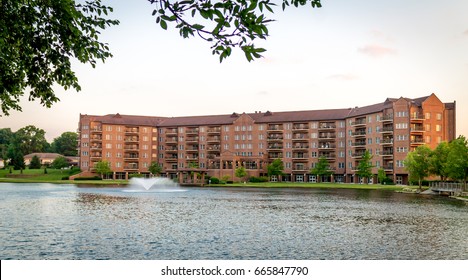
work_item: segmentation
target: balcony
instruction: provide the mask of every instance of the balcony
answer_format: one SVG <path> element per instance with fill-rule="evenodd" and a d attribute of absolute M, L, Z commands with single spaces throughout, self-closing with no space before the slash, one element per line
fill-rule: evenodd
<path fill-rule="evenodd" d="M 334 133 L 319 133 L 318 138 L 321 139 L 334 139 L 336 138 L 336 134 Z"/>
<path fill-rule="evenodd" d="M 126 142 L 139 142 L 139 138 L 137 136 L 133 136 L 131 137 L 125 137 L 124 140 Z"/>
<path fill-rule="evenodd" d="M 197 145 L 190 145 L 186 147 L 186 151 L 197 151 L 199 150 L 199 146 Z"/>
<path fill-rule="evenodd" d="M 292 171 L 295 172 L 309 172 L 310 170 L 303 164 L 294 164 L 292 168 Z"/>
<path fill-rule="evenodd" d="M 165 133 L 167 136 L 172 135 L 177 135 L 177 129 L 175 128 L 169 128 L 168 130 L 167 128 Z"/>
<path fill-rule="evenodd" d="M 410 119 L 411 121 L 418 122 L 418 123 L 424 121 L 425 119 L 424 115 L 421 113 L 417 112 L 413 112 L 412 114 L 411 112 Z"/>
<path fill-rule="evenodd" d="M 211 136 L 207 138 L 207 142 L 210 143 L 220 143 L 221 139 L 221 137 L 219 136 Z"/>
<path fill-rule="evenodd" d="M 167 162 L 177 162 L 178 158 L 177 155 L 173 155 L 175 156 L 166 157 L 165 160 Z"/>
<path fill-rule="evenodd" d="M 213 135 L 220 134 L 221 132 L 221 128 L 219 127 L 211 127 L 210 129 L 209 127 L 207 131 L 208 135 Z"/>
<path fill-rule="evenodd" d="M 100 135 L 92 135 L 90 138 L 90 142 L 102 142 L 102 136 Z"/>
<path fill-rule="evenodd" d="M 362 158 L 362 156 L 366 153 L 362 152 L 357 152 L 352 154 L 352 158 Z"/>
<path fill-rule="evenodd" d="M 129 164 L 128 164 L 124 166 L 124 170 L 138 170 L 138 164 L 136 163 L 131 163 Z"/>
<path fill-rule="evenodd" d="M 393 126 L 384 126 L 380 131 L 380 133 L 385 134 L 393 134 Z"/>
<path fill-rule="evenodd" d="M 319 123 L 318 131 L 319 130 L 332 130 L 336 129 L 336 124 L 333 122 L 326 122 L 322 123 Z"/>
<path fill-rule="evenodd" d="M 393 138 L 384 138 L 386 139 L 382 139 L 380 142 L 380 145 L 386 146 L 391 145 L 393 145 Z"/>
<path fill-rule="evenodd" d="M 293 153 L 292 158 L 294 160 L 308 160 L 308 153 Z"/>
<path fill-rule="evenodd" d="M 366 119 L 364 118 L 360 118 L 358 119 L 357 119 L 353 122 L 351 122 L 351 126 L 365 126 L 366 124 Z"/>
<path fill-rule="evenodd" d="M 366 131 L 364 130 L 357 130 L 359 131 L 352 132 L 352 135 L 351 136 L 356 138 L 361 137 L 366 137 Z"/>
<path fill-rule="evenodd" d="M 309 129 L 309 125 L 307 124 L 294 124 L 293 126 L 293 130 L 307 130 Z"/>
<path fill-rule="evenodd" d="M 126 128 L 125 130 L 125 134 L 138 134 L 139 132 L 139 128 L 135 127 L 136 128 Z"/>
<path fill-rule="evenodd" d="M 411 133 L 422 133 L 424 132 L 424 128 L 423 125 L 411 125 L 410 129 Z"/>
<path fill-rule="evenodd" d="M 267 150 L 279 150 L 283 149 L 283 145 L 282 144 L 274 143 L 273 144 L 269 144 L 267 148 Z"/>
<path fill-rule="evenodd" d="M 358 142 L 353 142 L 352 145 L 354 147 L 364 147 L 366 146 L 366 142 L 364 141 L 356 141 Z"/>
<path fill-rule="evenodd" d="M 308 141 L 309 137 L 308 138 L 308 134 L 302 134 L 296 133 L 292 135 L 292 140 L 295 141 Z"/>
<path fill-rule="evenodd" d="M 124 148 L 126 150 L 138 150 L 139 148 L 139 146 L 137 145 L 125 145 Z"/>
<path fill-rule="evenodd" d="M 410 144 L 413 146 L 424 145 L 425 143 L 423 138 L 421 137 L 416 137 L 418 138 L 413 138 L 410 140 Z"/>
<path fill-rule="evenodd" d="M 186 139 L 186 143 L 198 143 L 199 139 L 198 135 L 197 137 L 187 137 Z"/>
<path fill-rule="evenodd" d="M 336 154 L 334 153 L 327 153 L 319 152 L 319 155 L 318 153 L 319 158 L 322 157 L 326 158 L 328 160 L 332 160 L 336 159 Z"/>
<path fill-rule="evenodd" d="M 393 150 L 383 150 L 380 154 L 380 156 L 385 157 L 393 157 Z"/>
<path fill-rule="evenodd" d="M 219 145 L 209 145 L 207 146 L 207 150 L 210 154 L 210 152 L 219 152 L 221 148 L 221 146 Z"/>
<path fill-rule="evenodd" d="M 199 133 L 199 129 L 197 128 L 190 128 L 186 130 L 186 134 L 189 135 L 197 134 Z"/>
<path fill-rule="evenodd" d="M 270 131 L 283 131 L 283 125 L 268 125 L 267 130 Z"/>
<path fill-rule="evenodd" d="M 166 139 L 166 143 L 177 143 L 177 137 L 167 137 Z"/>
<path fill-rule="evenodd" d="M 207 155 L 206 158 L 209 159 L 214 160 L 212 159 L 218 158 L 220 157 L 220 153 L 219 152 L 217 153 L 212 153 Z"/>
<path fill-rule="evenodd" d="M 96 158 L 100 158 L 102 157 L 102 153 L 98 152 L 94 152 L 90 153 L 90 155 L 91 159 Z"/>
<path fill-rule="evenodd" d="M 295 150 L 306 150 L 310 147 L 309 146 L 308 144 L 297 144 L 293 145 L 292 149 Z"/>
<path fill-rule="evenodd" d="M 269 136 L 268 134 L 267 141 L 272 142 L 276 142 L 280 141 L 280 143 L 283 139 L 283 134 L 270 134 Z"/>
<path fill-rule="evenodd" d="M 90 148 L 92 150 L 98 150 L 102 149 L 102 145 L 100 143 L 99 145 L 97 144 L 93 145 L 91 145 Z"/>
<path fill-rule="evenodd" d="M 282 159 L 283 157 L 283 153 L 269 153 L 268 156 L 268 158 L 272 159 L 276 159 L 278 158 Z"/>
<path fill-rule="evenodd" d="M 199 159 L 198 154 L 194 155 L 186 156 L 186 161 L 198 161 Z"/>
<path fill-rule="evenodd" d="M 333 143 L 327 142 L 320 142 L 318 148 L 320 150 L 335 149 L 336 147 L 337 146 Z"/>
<path fill-rule="evenodd" d="M 382 122 L 393 122 L 393 114 L 388 114 L 390 115 L 385 115 L 379 120 Z"/>

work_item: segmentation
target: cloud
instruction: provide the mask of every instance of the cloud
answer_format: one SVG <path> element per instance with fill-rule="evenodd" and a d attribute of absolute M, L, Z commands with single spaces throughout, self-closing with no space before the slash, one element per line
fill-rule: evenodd
<path fill-rule="evenodd" d="M 329 79 L 340 80 L 345 81 L 349 81 L 358 79 L 358 76 L 351 74 L 335 74 L 328 77 L 326 78 Z"/>
<path fill-rule="evenodd" d="M 382 57 L 388 55 L 394 55 L 398 52 L 394 49 L 378 45 L 366 45 L 366 46 L 359 48 L 358 47 L 358 52 L 376 58 Z"/>

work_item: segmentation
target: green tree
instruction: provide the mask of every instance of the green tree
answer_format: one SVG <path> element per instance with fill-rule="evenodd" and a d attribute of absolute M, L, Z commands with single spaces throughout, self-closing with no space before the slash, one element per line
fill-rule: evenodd
<path fill-rule="evenodd" d="M 356 174 L 362 178 L 363 178 L 367 179 L 365 181 L 367 185 L 369 181 L 369 180 L 372 176 L 372 167 L 373 167 L 371 162 L 372 156 L 368 150 L 366 150 L 358 164 Z"/>
<path fill-rule="evenodd" d="M 236 168 L 235 172 L 235 176 L 242 180 L 244 178 L 247 176 L 247 172 L 245 168 L 242 166 L 238 166 L 240 167 Z"/>
<path fill-rule="evenodd" d="M 25 164 L 24 157 L 22 153 L 18 151 L 9 149 L 10 166 L 11 165 L 13 166 L 15 170 L 21 170 L 25 169 Z"/>
<path fill-rule="evenodd" d="M 110 169 L 110 164 L 108 161 L 104 161 L 102 160 L 97 162 L 96 162 L 94 166 L 95 170 L 99 175 L 100 173 L 101 178 L 103 178 L 103 176 L 112 172 L 111 167 Z"/>
<path fill-rule="evenodd" d="M 271 177 L 272 176 L 279 176 L 283 174 L 284 167 L 283 163 L 281 159 L 276 159 L 271 162 L 271 163 L 267 165 L 267 174 L 270 179 Z"/>
<path fill-rule="evenodd" d="M 41 167 L 41 163 L 39 157 L 36 155 L 34 155 L 31 160 L 29 167 L 29 169 L 40 169 Z"/>
<path fill-rule="evenodd" d="M 63 132 L 59 137 L 55 138 L 51 144 L 51 151 L 57 153 L 67 156 L 77 156 L 77 148 L 78 134 L 74 132 Z"/>
<path fill-rule="evenodd" d="M 430 160 L 432 152 L 430 148 L 426 146 L 419 146 L 413 151 L 408 153 L 404 161 L 405 168 L 409 172 L 410 176 L 410 180 L 417 180 L 419 186 L 420 192 L 422 189 L 422 181 L 425 177 L 429 176 L 431 167 Z"/>
<path fill-rule="evenodd" d="M 321 180 L 320 178 L 323 176 L 329 176 L 333 174 L 333 171 L 330 170 L 330 166 L 328 160 L 324 157 L 320 157 L 317 163 L 314 168 L 311 169 L 310 172 L 315 175 L 317 175 L 318 182 L 322 181 Z"/>
<path fill-rule="evenodd" d="M 267 25 L 274 20 L 268 19 L 268 14 L 273 14 L 276 8 L 276 4 L 269 0 L 228 0 L 222 1 L 200 0 L 177 1 L 161 0 L 149 0 L 150 3 L 155 5 L 153 14 L 156 18 L 156 23 L 164 29 L 168 29 L 168 23 L 174 23 L 180 34 L 183 38 L 187 38 L 197 36 L 211 44 L 212 53 L 218 55 L 221 62 L 231 54 L 233 48 L 240 48 L 244 53 L 248 61 L 261 57 L 265 49 L 255 47 L 253 43 L 256 39 L 266 39 L 269 35 L 269 31 Z M 321 0 L 282 0 L 282 9 L 291 6 L 299 7 L 309 4 L 314 8 L 321 8 Z"/>
<path fill-rule="evenodd" d="M 147 169 L 149 170 L 151 174 L 158 176 L 162 173 L 162 167 L 159 165 L 160 164 L 156 162 L 152 162 L 149 168 Z"/>
<path fill-rule="evenodd" d="M 441 180 L 445 180 L 448 176 L 447 170 L 446 168 L 448 156 L 450 149 L 449 144 L 446 142 L 442 142 L 432 151 L 430 159 L 430 173 L 436 175 L 440 176 Z"/>
<path fill-rule="evenodd" d="M 16 149 L 18 149 L 21 153 L 25 155 L 36 152 L 46 152 L 50 146 L 48 142 L 46 141 L 45 136 L 45 131 L 32 125 L 27 126 L 22 128 L 15 132 L 14 137 L 13 143 Z"/>
<path fill-rule="evenodd" d="M 462 181 L 464 182 L 464 189 L 467 189 L 466 183 L 468 175 L 468 143 L 467 139 L 463 136 L 459 136 L 458 138 L 454 140 L 449 143 L 449 152 L 447 158 L 447 162 L 446 166 L 445 171 L 450 178 Z"/>
<path fill-rule="evenodd" d="M 69 166 L 70 165 L 66 158 L 61 156 L 60 156 L 56 158 L 55 158 L 53 162 L 51 164 L 51 168 L 58 169 L 64 168 Z"/>
<path fill-rule="evenodd" d="M 98 59 L 104 61 L 111 56 L 107 45 L 98 41 L 100 30 L 119 23 L 115 20 L 110 20 L 100 16 L 112 12 L 112 8 L 101 4 L 101 0 L 80 1 L 76 3 L 72 0 L 1 0 L 0 8 L 0 103 L 3 114 L 8 115 L 10 110 L 21 110 L 19 103 L 20 97 L 29 91 L 29 100 L 39 99 L 42 105 L 49 107 L 60 99 L 55 95 L 53 87 L 56 83 L 65 89 L 72 88 L 78 91 L 81 89 L 71 63 L 72 58 L 95 67 Z"/>
<path fill-rule="evenodd" d="M 381 169 L 378 169 L 378 172 L 377 177 L 380 184 L 382 184 L 386 182 L 388 178 L 384 169 L 383 168 L 379 168 Z"/>
<path fill-rule="evenodd" d="M 7 154 L 8 148 L 11 143 L 13 139 L 14 135 L 10 128 L 1 128 L 0 131 L 0 158 L 6 159 L 7 158 Z"/>

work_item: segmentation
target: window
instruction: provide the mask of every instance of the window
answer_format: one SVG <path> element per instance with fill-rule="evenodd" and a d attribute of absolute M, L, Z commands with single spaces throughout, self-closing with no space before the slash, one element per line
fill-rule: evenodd
<path fill-rule="evenodd" d="M 343 169 L 341 168 L 345 168 L 345 163 L 343 162 L 339 162 L 338 164 L 338 168 Z"/>
<path fill-rule="evenodd" d="M 442 120 L 442 114 L 441 113 L 437 113 L 436 116 L 437 120 Z"/>
<path fill-rule="evenodd" d="M 118 158 L 122 158 L 122 153 L 118 152 L 120 153 L 116 153 L 116 157 Z"/>
<path fill-rule="evenodd" d="M 89 145 L 89 143 L 87 142 L 82 142 L 82 147 L 88 147 Z"/>
<path fill-rule="evenodd" d="M 105 140 L 112 140 L 112 135 L 108 134 L 105 135 Z"/>
<path fill-rule="evenodd" d="M 88 138 L 89 138 L 89 135 L 87 134 L 82 134 L 82 138 L 85 138 L 83 139 Z"/>
<path fill-rule="evenodd" d="M 425 119 L 430 119 L 431 117 L 431 113 L 430 112 L 426 112 L 425 115 Z"/>
<path fill-rule="evenodd" d="M 108 143 L 107 143 L 105 147 L 108 149 L 111 149 L 112 148 L 112 144 Z"/>
<path fill-rule="evenodd" d="M 371 134 L 372 132 L 372 127 L 368 127 L 368 134 Z"/>
<path fill-rule="evenodd" d="M 372 144 L 372 138 L 368 138 L 367 141 L 368 144 Z"/>
<path fill-rule="evenodd" d="M 436 125 L 436 131 L 439 132 L 441 131 L 441 125 L 437 124 L 439 125 Z"/>
<path fill-rule="evenodd" d="M 396 167 L 405 167 L 404 162 L 403 160 L 397 160 L 396 163 Z"/>
<path fill-rule="evenodd" d="M 311 152 L 312 159 L 313 158 L 317 158 L 317 152 Z"/>
<path fill-rule="evenodd" d="M 311 137 L 312 139 L 316 139 L 318 136 L 318 134 L 316 133 L 311 133 Z"/>
<path fill-rule="evenodd" d="M 431 124 L 425 124 L 425 131 L 431 131 Z"/>
<path fill-rule="evenodd" d="M 396 125 L 396 129 L 404 129 L 408 128 L 408 123 L 397 123 Z"/>
<path fill-rule="evenodd" d="M 82 154 L 84 156 L 88 156 L 89 152 L 88 154 L 88 151 L 83 151 Z"/>
<path fill-rule="evenodd" d="M 426 136 L 425 139 L 426 137 L 426 141 L 424 142 L 428 143 L 431 143 L 431 136 Z"/>

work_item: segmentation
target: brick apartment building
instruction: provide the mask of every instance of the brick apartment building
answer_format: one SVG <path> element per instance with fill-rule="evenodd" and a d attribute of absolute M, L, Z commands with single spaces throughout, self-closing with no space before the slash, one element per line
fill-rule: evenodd
<path fill-rule="evenodd" d="M 272 180 L 303 182 L 314 182 L 318 179 L 310 171 L 320 157 L 326 157 L 335 175 L 321 179 L 327 181 L 359 183 L 361 179 L 355 176 L 356 168 L 363 154 L 367 149 L 372 155 L 373 174 L 377 174 L 379 168 L 383 168 L 389 177 L 399 184 L 407 184 L 408 174 L 402 163 L 408 152 L 422 144 L 434 148 L 442 141 L 452 141 L 456 136 L 456 103 L 442 103 L 435 94 L 414 99 L 404 98 L 389 98 L 382 103 L 357 108 L 282 112 L 262 112 L 220 115 L 165 118 L 114 114 L 102 116 L 80 115 L 79 128 L 79 144 L 80 166 L 85 174 L 93 171 L 94 163 L 103 160 L 110 162 L 113 178 L 126 179 L 131 173 L 142 173 L 149 176 L 148 168 L 152 162 L 157 162 L 163 167 L 163 175 L 172 178 L 186 176 L 194 169 L 219 178 L 229 176 L 230 180 L 237 180 L 234 174 L 236 167 L 245 166 L 249 176 L 265 176 L 267 164 L 278 158 L 283 161 L 285 175 Z"/>

